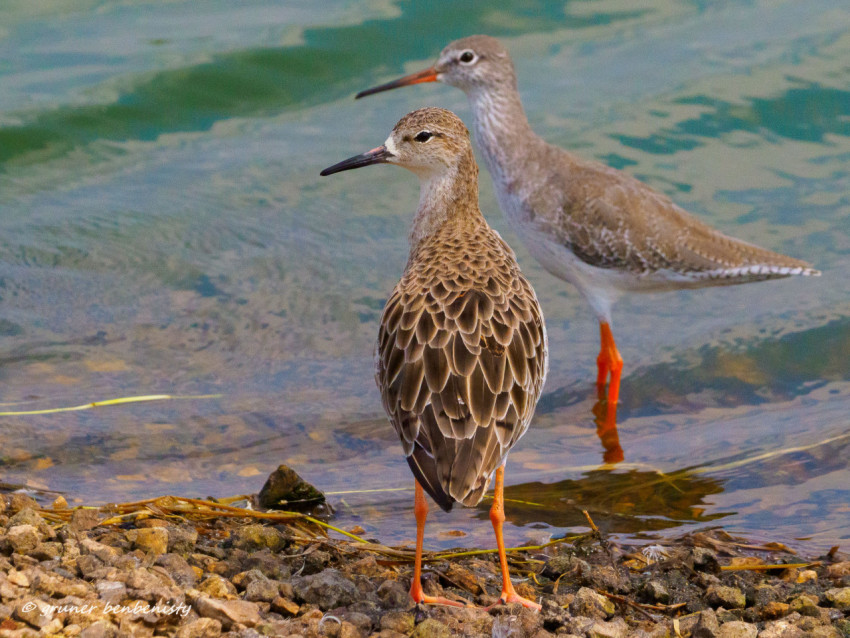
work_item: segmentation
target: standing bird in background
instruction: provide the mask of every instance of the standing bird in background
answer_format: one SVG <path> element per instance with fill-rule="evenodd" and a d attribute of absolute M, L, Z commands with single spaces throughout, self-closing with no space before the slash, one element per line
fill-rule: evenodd
<path fill-rule="evenodd" d="M 415 603 L 460 604 L 454 601 L 425 595 L 421 583 L 421 562 L 427 506 L 424 491 L 444 510 L 449 511 L 455 501 L 471 507 L 479 503 L 495 472 L 495 492 L 490 514 L 497 541 L 503 581 L 500 603 L 517 602 L 537 610 L 541 606 L 517 595 L 510 580 L 502 533 L 504 517 L 503 478 L 507 454 L 529 427 L 547 373 L 547 336 L 536 294 L 519 269 L 513 251 L 488 224 L 478 207 L 478 173 L 467 129 L 458 117 L 444 109 L 424 108 L 403 116 L 383 145 L 323 170 L 322 176 L 377 163 L 399 164 L 420 178 L 420 200 L 410 234 L 410 255 L 403 275 L 383 310 L 376 353 L 376 380 L 388 415 L 398 434 L 415 479 L 416 559 L 410 594 Z"/>
<path fill-rule="evenodd" d="M 531 130 L 520 99 L 515 71 L 509 53 L 497 39 L 477 34 L 446 45 L 433 67 L 359 93 L 356 98 L 403 86 L 438 81 L 464 90 L 472 107 L 474 129 L 478 144 L 495 185 L 498 201 L 513 230 L 521 237 L 530 252 L 548 272 L 575 285 L 591 305 L 600 323 L 601 342 L 597 381 L 600 399 L 605 398 L 605 385 L 610 373 L 605 427 L 616 429 L 616 407 L 623 363 L 611 330 L 611 306 L 624 292 L 649 292 L 736 284 L 799 275 L 820 275 L 809 264 L 724 235 L 699 221 L 666 197 L 633 177 L 602 164 L 585 160 L 546 142 Z"/>

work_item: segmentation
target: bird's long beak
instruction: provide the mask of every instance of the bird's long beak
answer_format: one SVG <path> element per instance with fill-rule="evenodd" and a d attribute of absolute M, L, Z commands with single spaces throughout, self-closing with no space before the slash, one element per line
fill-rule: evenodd
<path fill-rule="evenodd" d="M 361 167 L 379 163 L 386 163 L 389 159 L 395 156 L 383 145 L 364 153 L 351 157 L 321 171 L 320 176 L 327 176 L 336 173 Z"/>
<path fill-rule="evenodd" d="M 354 97 L 356 99 L 395 88 L 421 83 L 438 81 L 438 73 L 435 67 L 432 66 L 419 72 L 411 74 L 385 84 L 378 86 L 360 92 Z"/>

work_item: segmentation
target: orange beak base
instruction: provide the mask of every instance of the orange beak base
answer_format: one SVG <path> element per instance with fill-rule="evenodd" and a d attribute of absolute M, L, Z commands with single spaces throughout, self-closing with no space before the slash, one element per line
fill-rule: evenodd
<path fill-rule="evenodd" d="M 356 99 L 377 93 L 401 87 L 420 83 L 433 82 L 437 81 L 437 71 L 433 66 L 424 70 L 372 88 L 360 92 L 354 97 Z"/>

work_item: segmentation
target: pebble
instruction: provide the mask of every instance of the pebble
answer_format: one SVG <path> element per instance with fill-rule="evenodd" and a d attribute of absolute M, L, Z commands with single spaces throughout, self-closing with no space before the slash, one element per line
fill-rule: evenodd
<path fill-rule="evenodd" d="M 338 570 L 329 568 L 317 574 L 309 576 L 294 578 L 292 584 L 296 595 L 305 602 L 317 605 L 320 609 L 327 610 L 342 606 L 352 605 L 358 598 L 358 592 L 354 583 L 342 575 Z"/>
<path fill-rule="evenodd" d="M 694 568 L 699 571 L 703 571 L 716 574 L 720 572 L 720 565 L 715 552 L 709 549 L 701 547 L 695 547 L 692 552 L 692 556 Z"/>
<path fill-rule="evenodd" d="M 191 590 L 187 594 L 191 599 L 193 607 L 200 616 L 214 619 L 220 621 L 224 629 L 229 629 L 234 623 L 243 625 L 247 627 L 253 627 L 261 623 L 261 619 L 258 604 L 242 600 L 223 600 L 213 599 L 203 595 L 192 596 L 198 590 Z"/>
<path fill-rule="evenodd" d="M 175 638 L 217 638 L 221 633 L 222 626 L 220 621 L 212 618 L 199 618 L 179 627 L 175 634 Z"/>
<path fill-rule="evenodd" d="M 731 621 L 721 625 L 716 635 L 717 638 L 756 638 L 758 634 L 758 629 L 756 625 L 739 621 Z"/>
<path fill-rule="evenodd" d="M 289 599 L 278 595 L 274 600 L 271 601 L 271 610 L 285 617 L 294 617 L 300 612 L 300 605 Z"/>
<path fill-rule="evenodd" d="M 710 605 L 717 606 L 721 606 L 727 609 L 743 609 L 746 605 L 746 598 L 744 593 L 739 588 L 720 585 L 711 585 L 705 594 Z"/>
<path fill-rule="evenodd" d="M 87 509 L 75 509 L 72 513 L 69 528 L 76 533 L 88 531 L 96 527 L 102 519 L 100 514 L 97 510 L 85 508 Z"/>
<path fill-rule="evenodd" d="M 629 628 L 626 622 L 621 618 L 617 618 L 609 622 L 597 621 L 593 623 L 586 633 L 587 638 L 624 638 L 628 636 Z"/>
<path fill-rule="evenodd" d="M 649 580 L 641 587 L 641 593 L 644 599 L 654 603 L 668 604 L 670 600 L 670 594 L 666 586 L 661 582 L 657 580 Z"/>
<path fill-rule="evenodd" d="M 700 612 L 698 616 L 696 624 L 692 631 L 692 638 L 714 638 L 717 634 L 719 630 L 719 624 L 715 610 L 709 609 Z"/>
<path fill-rule="evenodd" d="M 400 581 L 388 579 L 381 583 L 377 590 L 377 595 L 387 608 L 394 609 L 405 608 L 409 606 L 410 600 L 408 589 Z"/>
<path fill-rule="evenodd" d="M 850 611 L 850 587 L 846 587 L 844 588 L 835 588 L 827 590 L 823 595 L 825 602 L 830 606 L 845 612 Z"/>
<path fill-rule="evenodd" d="M 280 588 L 280 584 L 276 581 L 270 580 L 264 577 L 263 579 L 258 579 L 248 584 L 245 591 L 245 600 L 256 602 L 263 601 L 270 602 L 279 596 Z"/>
<path fill-rule="evenodd" d="M 217 574 L 210 574 L 197 586 L 200 591 L 214 598 L 228 598 L 235 597 L 237 593 L 237 589 L 230 581 Z"/>
<path fill-rule="evenodd" d="M 168 533 L 166 529 L 159 527 L 150 527 L 148 528 L 142 528 L 135 531 L 134 547 L 144 552 L 157 555 L 166 554 L 168 547 Z"/>
<path fill-rule="evenodd" d="M 614 604 L 611 600 L 589 588 L 583 587 L 578 590 L 573 600 L 569 605 L 569 610 L 573 615 L 586 617 L 603 620 L 610 617 L 615 613 L 616 609 Z"/>
<path fill-rule="evenodd" d="M 380 623 L 381 630 L 390 630 L 401 634 L 408 635 L 413 631 L 415 622 L 413 614 L 405 611 L 390 611 L 382 616 Z"/>
<path fill-rule="evenodd" d="M 10 527 L 6 535 L 6 539 L 14 553 L 23 554 L 31 552 L 39 544 L 40 540 L 37 528 L 30 524 L 23 524 Z"/>
<path fill-rule="evenodd" d="M 277 528 L 259 524 L 250 524 L 236 529 L 233 534 L 232 541 L 234 547 L 248 551 L 254 551 L 267 548 L 273 552 L 279 551 L 285 547 L 286 543 L 286 539 L 282 533 Z"/>
<path fill-rule="evenodd" d="M 411 634 L 411 638 L 451 638 L 452 635 L 449 629 L 444 623 L 432 618 L 428 618 L 417 625 Z"/>

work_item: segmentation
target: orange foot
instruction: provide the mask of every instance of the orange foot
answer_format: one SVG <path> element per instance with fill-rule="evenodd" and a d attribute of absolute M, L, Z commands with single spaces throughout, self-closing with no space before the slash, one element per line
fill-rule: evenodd
<path fill-rule="evenodd" d="M 415 582 L 411 585 L 410 596 L 415 604 L 442 605 L 460 607 L 464 607 L 468 605 L 462 603 L 437 596 L 429 596 L 424 593 L 420 582 Z"/>
<path fill-rule="evenodd" d="M 513 603 L 520 603 L 523 607 L 537 611 L 542 609 L 541 605 L 516 594 L 514 591 L 508 592 L 503 591 L 499 599 L 491 605 L 485 608 L 486 612 L 499 605 Z"/>

